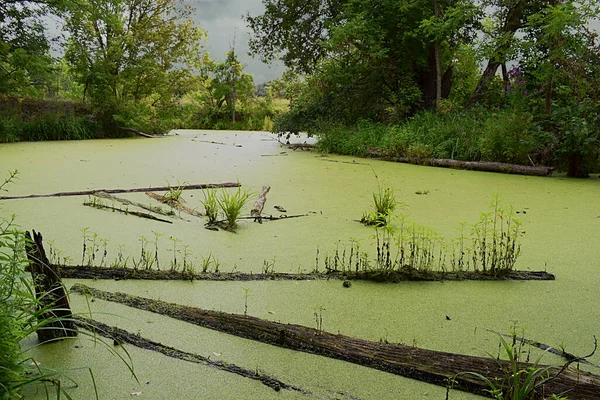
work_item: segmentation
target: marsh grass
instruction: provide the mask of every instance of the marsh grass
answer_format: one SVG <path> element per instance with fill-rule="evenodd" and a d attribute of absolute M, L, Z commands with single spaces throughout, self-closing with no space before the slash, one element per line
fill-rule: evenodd
<path fill-rule="evenodd" d="M 26 245 L 29 240 L 21 229 L 14 224 L 15 216 L 8 220 L 0 219 L 0 398 L 5 399 L 22 398 L 23 391 L 28 387 L 34 386 L 47 398 L 71 398 L 61 381 L 65 380 L 76 385 L 78 384 L 68 376 L 76 371 L 89 370 L 95 392 L 95 399 L 99 398 L 95 384 L 94 376 L 90 368 L 82 368 L 62 371 L 39 365 L 34 359 L 26 356 L 28 348 L 22 348 L 23 340 L 39 331 L 72 321 L 85 329 L 89 327 L 84 323 L 79 323 L 76 316 L 56 317 L 51 309 L 59 311 L 51 305 L 44 306 L 46 296 L 52 296 L 52 293 L 38 293 L 29 274 L 26 270 L 29 263 L 26 254 Z M 78 332 L 106 348 L 113 355 L 124 362 L 137 381 L 129 354 L 123 349 L 124 353 L 114 350 L 112 346 L 96 337 L 91 329 Z M 89 236 L 88 229 L 84 229 L 84 247 Z M 0 184 L 0 191 L 12 180 Z M 65 340 L 77 340 L 73 335 Z M 86 255 L 84 250 L 84 260 Z"/>
<path fill-rule="evenodd" d="M 217 191 L 214 189 L 207 189 L 202 192 L 204 197 L 202 204 L 204 208 L 206 215 L 208 219 L 208 224 L 213 224 L 218 220 L 219 205 L 217 201 Z"/>
<path fill-rule="evenodd" d="M 482 213 L 478 222 L 469 227 L 465 222 L 461 224 L 458 237 L 448 241 L 433 229 L 408 221 L 404 215 L 397 216 L 391 224 L 388 220 L 385 226 L 378 226 L 373 237 L 376 253 L 374 260 L 365 252 L 360 250 L 360 244 L 355 240 L 351 240 L 340 249 L 340 242 L 336 243 L 333 255 L 320 255 L 318 250 L 315 262 L 315 272 L 319 269 L 320 256 L 323 257 L 326 271 L 347 272 L 376 271 L 386 272 L 395 271 L 408 267 L 422 272 L 437 271 L 445 272 L 478 271 L 495 277 L 512 271 L 520 254 L 521 245 L 519 240 L 524 234 L 513 207 L 504 208 L 499 196 L 494 196 L 490 204 L 491 212 Z"/>
<path fill-rule="evenodd" d="M 366 225 L 373 225 L 377 227 L 382 227 L 387 225 L 391 216 L 398 206 L 400 206 L 400 202 L 396 198 L 393 190 L 388 186 L 378 181 L 378 190 L 372 194 L 372 208 L 371 212 L 364 212 L 360 222 Z"/>
<path fill-rule="evenodd" d="M 573 362 L 584 360 L 595 353 L 596 347 L 596 340 L 594 350 L 590 355 L 573 360 L 567 361 L 557 373 L 552 376 L 551 371 L 556 365 L 541 365 L 541 360 L 548 350 L 544 351 L 529 367 L 523 366 L 522 362 L 529 363 L 531 352 L 530 346 L 525 350 L 526 341 L 523 336 L 523 330 L 520 336 L 515 325 L 512 326 L 508 342 L 501 334 L 497 334 L 500 340 L 498 355 L 487 353 L 490 358 L 498 361 L 498 367 L 502 370 L 503 378 L 490 379 L 478 373 L 468 371 L 458 374 L 455 378 L 461 375 L 471 375 L 483 381 L 488 387 L 487 391 L 492 398 L 499 400 L 528 400 L 540 395 L 537 391 L 547 382 L 559 375 Z M 567 399 L 556 394 L 549 395 L 545 393 L 544 398 L 558 400 Z M 454 383 L 453 378 L 448 387 L 447 396 Z M 500 362 L 499 360 L 509 361 L 505 364 Z"/>
<path fill-rule="evenodd" d="M 163 196 L 163 198 L 167 204 L 171 205 L 177 202 L 183 203 L 184 201 L 182 197 L 184 191 L 184 187 L 189 183 L 187 181 L 182 184 L 178 182 L 177 186 L 172 186 L 167 180 L 167 185 L 169 189 Z"/>
<path fill-rule="evenodd" d="M 226 190 L 222 190 L 220 195 L 217 199 L 217 202 L 224 216 L 227 229 L 234 230 L 237 228 L 237 221 L 241 214 L 241 212 L 251 194 L 251 192 L 244 190 L 243 192 L 240 187 L 233 193 Z"/>

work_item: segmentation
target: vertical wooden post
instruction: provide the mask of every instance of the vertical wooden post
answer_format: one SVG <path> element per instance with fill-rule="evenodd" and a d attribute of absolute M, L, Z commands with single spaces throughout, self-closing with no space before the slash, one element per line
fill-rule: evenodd
<path fill-rule="evenodd" d="M 38 320 L 44 323 L 43 327 L 37 330 L 38 338 L 40 342 L 54 341 L 62 338 L 76 336 L 77 332 L 76 328 L 73 322 L 70 318 L 72 314 L 66 293 L 57 267 L 50 264 L 43 247 L 42 234 L 33 230 L 33 238 L 28 231 L 27 236 L 29 240 L 26 246 L 27 256 L 30 262 L 30 269 L 32 276 L 38 302 L 38 311 L 41 311 Z"/>
<path fill-rule="evenodd" d="M 270 186 L 263 186 L 262 190 L 259 196 L 252 209 L 251 210 L 251 216 L 255 218 L 254 222 L 258 222 L 262 224 L 262 221 L 261 214 L 263 210 L 266 200 L 266 196 L 267 194 L 270 190 Z"/>

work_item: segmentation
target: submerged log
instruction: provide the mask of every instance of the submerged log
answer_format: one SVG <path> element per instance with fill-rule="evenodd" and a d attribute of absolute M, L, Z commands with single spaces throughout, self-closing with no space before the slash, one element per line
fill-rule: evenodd
<path fill-rule="evenodd" d="M 113 194 L 116 193 L 130 193 L 141 192 L 164 191 L 172 189 L 172 186 L 164 186 L 162 187 L 150 187 L 126 189 L 97 189 L 81 191 L 64 192 L 60 192 L 49 194 L 36 194 L 21 196 L 0 196 L 0 200 L 21 199 L 38 198 L 75 196 L 88 195 L 93 195 L 99 192 L 104 192 Z M 185 190 L 206 189 L 211 188 L 221 188 L 238 187 L 242 185 L 238 182 L 226 182 L 222 183 L 212 183 L 198 184 L 182 185 L 178 187 Z"/>
<path fill-rule="evenodd" d="M 541 166 L 528 166 L 495 162 L 469 161 L 464 161 L 448 159 L 416 158 L 387 156 L 377 149 L 368 149 L 368 156 L 387 161 L 427 166 L 431 166 L 447 168 L 471 170 L 489 172 L 495 172 L 511 174 L 516 174 L 534 176 L 550 176 L 555 169 L 551 167 Z"/>
<path fill-rule="evenodd" d="M 264 206 L 266 202 L 266 196 L 270 190 L 271 186 L 263 186 L 262 190 L 259 196 L 251 210 L 251 217 L 254 217 L 256 222 L 262 223 L 261 214 L 263 210 Z"/>
<path fill-rule="evenodd" d="M 511 365 L 506 361 L 485 357 L 477 357 L 418 348 L 411 346 L 368 341 L 339 334 L 332 334 L 323 330 L 321 325 L 316 329 L 303 326 L 269 321 L 246 315 L 231 314 L 191 307 L 120 293 L 107 292 L 76 284 L 70 289 L 77 293 L 86 293 L 101 299 L 156 313 L 229 334 L 281 347 L 341 360 L 446 387 L 451 380 L 455 389 L 489 396 L 489 388 L 484 381 L 466 372 L 475 372 L 494 382 L 505 379 L 504 371 L 511 371 Z M 596 398 L 600 390 L 600 376 L 585 372 L 550 366 L 549 373 L 554 377 L 537 390 L 539 396 L 547 397 L 553 394 L 568 393 L 569 399 L 585 399 Z M 525 363 L 518 363 L 519 370 L 544 366 Z"/>
<path fill-rule="evenodd" d="M 153 206 L 147 205 L 127 199 L 115 196 L 105 192 L 94 193 L 94 196 L 107 199 L 113 200 L 118 202 L 122 204 L 135 206 L 146 210 L 155 213 L 166 216 L 170 216 L 173 217 L 177 215 L 171 210 L 167 211 L 158 206 Z"/>
<path fill-rule="evenodd" d="M 147 138 L 162 138 L 168 136 L 166 135 L 156 135 L 148 134 L 133 128 L 125 127 L 121 127 L 120 129 L 124 131 L 135 133 L 137 135 Z"/>
<path fill-rule="evenodd" d="M 185 206 L 175 199 L 169 199 L 164 196 L 151 192 L 146 192 L 146 195 L 158 201 L 168 205 L 176 209 L 197 217 L 203 217 L 204 215 L 200 212 L 196 210 L 191 209 Z"/>
<path fill-rule="evenodd" d="M 284 389 L 310 395 L 312 394 L 298 387 L 286 383 L 278 379 L 265 374 L 258 370 L 251 370 L 229 363 L 222 361 L 214 361 L 207 357 L 170 347 L 143 337 L 138 333 L 132 333 L 117 327 L 112 327 L 98 321 L 81 317 L 76 317 L 77 323 L 79 327 L 113 340 L 119 343 L 127 343 L 140 348 L 157 352 L 169 357 L 179 359 L 185 361 L 211 366 L 220 370 L 236 374 L 251 379 L 259 381 L 263 384 L 277 391 Z"/>
<path fill-rule="evenodd" d="M 446 273 L 431 271 L 427 273 L 395 273 L 371 271 L 366 273 L 358 272 L 339 272 L 285 273 L 275 272 L 254 274 L 237 272 L 227 273 L 222 272 L 216 273 L 200 273 L 194 274 L 160 270 L 152 270 L 125 268 L 74 266 L 59 266 L 61 275 L 66 278 L 85 279 L 115 279 L 119 280 L 126 279 L 151 280 L 198 280 L 231 281 L 278 280 L 327 280 L 331 279 L 344 280 L 365 280 L 379 282 L 397 283 L 405 281 L 429 281 L 433 282 L 463 280 L 555 280 L 554 275 L 541 271 L 513 271 L 508 274 L 502 274 L 497 276 L 469 271 L 459 273 L 453 272 Z"/>
<path fill-rule="evenodd" d="M 119 208 L 114 207 L 102 204 L 90 202 L 84 202 L 83 205 L 86 206 L 104 210 L 123 213 L 124 214 L 131 215 L 146 219 L 172 224 L 174 222 L 167 220 L 163 219 L 150 214 L 138 211 L 132 210 L 123 210 Z"/>
<path fill-rule="evenodd" d="M 42 234 L 33 230 L 33 237 L 28 231 L 26 234 L 29 240 L 26 244 L 26 252 L 30 263 L 28 267 L 31 273 L 35 289 L 38 309 L 38 320 L 42 327 L 36 330 L 39 342 L 48 342 L 78 335 L 73 323 L 71 310 L 64 286 L 63 286 L 58 268 L 50 263 L 44 251 Z"/>

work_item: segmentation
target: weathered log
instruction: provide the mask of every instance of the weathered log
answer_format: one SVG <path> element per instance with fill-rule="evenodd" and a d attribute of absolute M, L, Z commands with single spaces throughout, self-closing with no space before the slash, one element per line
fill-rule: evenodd
<path fill-rule="evenodd" d="M 489 386 L 482 380 L 464 371 L 475 372 L 493 381 L 506 379 L 503 371 L 510 370 L 511 365 L 506 361 L 485 357 L 477 357 L 424 349 L 406 345 L 373 342 L 338 334 L 332 334 L 323 330 L 321 325 L 316 329 L 303 326 L 263 320 L 252 316 L 226 313 L 180 305 L 121 293 L 111 293 L 76 284 L 70 289 L 74 292 L 86 293 L 101 299 L 156 313 L 229 334 L 277 346 L 341 360 L 446 387 L 449 381 L 453 381 L 456 389 L 489 396 Z M 569 399 L 595 399 L 600 391 L 600 376 L 586 372 L 550 367 L 550 376 L 557 376 L 539 388 L 538 396 L 548 397 L 552 394 L 568 393 Z M 545 366 L 519 362 L 518 369 L 540 368 Z"/>
<path fill-rule="evenodd" d="M 158 206 L 152 206 L 133 201 L 115 196 L 105 192 L 94 193 L 94 196 L 107 199 L 113 200 L 118 202 L 122 204 L 135 206 L 146 210 L 155 213 L 166 216 L 175 217 L 175 213 L 171 210 L 169 211 L 165 210 Z"/>
<path fill-rule="evenodd" d="M 282 146 L 284 146 L 293 150 L 302 149 L 312 149 L 316 148 L 316 145 L 314 144 L 302 143 L 297 143 L 291 144 L 287 143 L 279 142 Z"/>
<path fill-rule="evenodd" d="M 284 389 L 310 395 L 311 393 L 307 392 L 300 388 L 289 384 L 256 370 L 250 370 L 227 362 L 210 360 L 210 357 L 206 357 L 193 353 L 187 352 L 150 340 L 139 335 L 139 333 L 132 333 L 117 327 L 112 327 L 98 321 L 81 317 L 76 317 L 77 323 L 79 327 L 113 340 L 117 343 L 127 343 L 143 349 L 150 350 L 160 353 L 169 357 L 179 359 L 185 361 L 211 366 L 220 370 L 236 374 L 251 379 L 259 381 L 265 385 L 277 391 Z"/>
<path fill-rule="evenodd" d="M 265 204 L 266 200 L 266 196 L 270 190 L 270 186 L 263 186 L 262 190 L 259 196 L 251 210 L 251 216 L 255 218 L 254 222 L 257 222 L 262 223 L 261 214 Z"/>
<path fill-rule="evenodd" d="M 123 210 L 119 208 L 114 207 L 102 204 L 89 202 L 84 202 L 83 205 L 86 206 L 115 212 L 119 212 L 128 215 L 133 215 L 142 218 L 171 224 L 174 222 L 157 217 L 150 214 L 133 210 Z"/>
<path fill-rule="evenodd" d="M 80 191 L 64 192 L 60 192 L 49 194 L 36 194 L 21 196 L 0 196 L 0 200 L 37 198 L 58 197 L 88 195 L 92 195 L 99 192 L 113 193 L 130 193 L 141 192 L 164 191 L 172 189 L 172 186 L 164 186 L 162 187 L 150 187 L 126 189 L 99 189 Z M 212 183 L 198 184 L 184 185 L 178 186 L 182 189 L 189 190 L 215 188 L 221 188 L 238 187 L 242 185 L 238 182 L 226 182 L 222 183 Z"/>
<path fill-rule="evenodd" d="M 133 128 L 123 127 L 122 127 L 119 129 L 126 131 L 134 133 L 137 135 L 147 138 L 162 138 L 168 136 L 166 135 L 154 135 L 148 134 Z"/>
<path fill-rule="evenodd" d="M 427 166 L 432 166 L 445 168 L 462 169 L 489 172 L 494 172 L 534 176 L 550 176 L 555 169 L 551 167 L 541 166 L 528 166 L 495 162 L 465 161 L 446 159 L 417 158 L 385 156 L 382 152 L 377 149 L 368 149 L 368 156 L 387 161 Z"/>
<path fill-rule="evenodd" d="M 397 283 L 405 281 L 431 281 L 429 282 L 472 280 L 555 280 L 554 275 L 541 271 L 512 271 L 508 274 L 503 274 L 495 276 L 471 271 L 457 272 L 444 272 L 430 271 L 423 273 L 416 270 L 412 273 L 405 270 L 398 273 L 392 273 L 385 271 L 371 271 L 367 273 L 359 272 L 343 272 L 339 271 L 303 273 L 285 273 L 275 272 L 254 274 L 237 272 L 229 273 L 222 272 L 216 273 L 203 273 L 191 274 L 172 271 L 105 267 L 69 266 L 59 265 L 61 276 L 66 278 L 85 279 L 107 279 L 172 280 L 198 280 L 231 281 L 280 280 L 328 280 L 332 279 L 345 280 L 365 280 L 378 282 Z"/>
<path fill-rule="evenodd" d="M 44 343 L 78 335 L 73 323 L 71 310 L 58 268 L 50 264 L 43 247 L 42 234 L 33 230 L 33 237 L 29 232 L 25 233 L 29 239 L 26 245 L 26 252 L 30 263 L 28 267 L 31 273 L 38 303 L 38 320 L 42 327 L 36 331 L 39 342 Z"/>
<path fill-rule="evenodd" d="M 197 217 L 203 217 L 204 215 L 200 212 L 196 210 L 191 209 L 185 206 L 175 199 L 168 199 L 163 196 L 157 194 L 152 192 L 146 192 L 146 195 L 158 201 L 168 205 L 176 209 Z"/>

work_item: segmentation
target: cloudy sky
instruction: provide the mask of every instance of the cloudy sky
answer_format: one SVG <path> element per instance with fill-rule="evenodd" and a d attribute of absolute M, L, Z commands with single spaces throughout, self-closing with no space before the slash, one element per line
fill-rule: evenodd
<path fill-rule="evenodd" d="M 250 36 L 250 32 L 242 18 L 248 12 L 254 16 L 264 13 L 264 7 L 261 0 L 187 0 L 187 3 L 196 9 L 193 18 L 197 23 L 199 27 L 207 31 L 208 35 L 207 51 L 216 59 L 224 59 L 232 44 L 235 35 L 235 46 L 239 59 L 246 67 L 246 71 L 254 76 L 255 83 L 262 83 L 279 77 L 285 69 L 279 62 L 274 65 L 266 65 L 259 61 L 251 58 L 248 54 L 248 40 Z"/>

